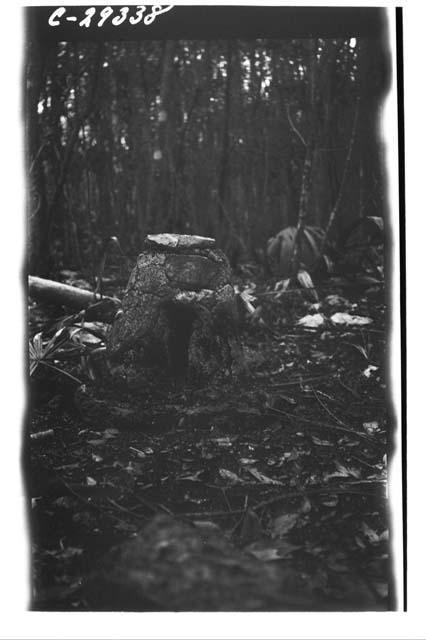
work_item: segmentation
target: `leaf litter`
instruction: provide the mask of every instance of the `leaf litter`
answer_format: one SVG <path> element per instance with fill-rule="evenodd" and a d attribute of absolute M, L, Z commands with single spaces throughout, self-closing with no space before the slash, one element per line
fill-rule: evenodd
<path fill-rule="evenodd" d="M 266 289 L 252 283 L 240 286 L 249 317 L 259 310 L 256 297 L 262 298 L 261 314 L 273 334 L 255 319 L 247 322 L 242 335 L 250 362 L 250 372 L 244 380 L 226 380 L 203 390 L 154 387 L 145 381 L 147 392 L 137 409 L 143 417 L 143 428 L 135 428 L 128 419 L 135 413 L 128 398 L 109 386 L 98 392 L 101 402 L 90 408 L 90 421 L 70 404 L 60 402 L 72 380 L 55 372 L 57 403 L 40 405 L 33 411 L 31 429 L 34 434 L 55 427 L 56 437 L 42 440 L 31 451 L 32 523 L 38 523 L 34 549 L 35 593 L 41 593 L 59 583 L 70 590 L 73 611 L 86 605 L 72 594 L 72 585 L 82 580 L 104 551 L 134 535 L 143 522 L 162 512 L 195 524 L 198 531 L 224 537 L 260 562 L 276 564 L 291 583 L 296 580 L 316 599 L 316 607 L 326 609 L 336 602 L 347 607 L 359 597 L 372 609 L 387 608 L 389 591 L 386 457 L 389 423 L 382 372 L 384 368 L 384 336 L 379 332 L 370 332 L 368 342 L 374 350 L 374 361 L 360 369 L 361 351 L 352 348 L 361 330 L 383 326 L 384 304 L 376 290 L 357 307 L 339 292 L 315 303 L 322 313 L 307 315 L 303 301 L 297 297 L 292 300 L 285 282 Z M 34 338 L 34 379 L 41 375 L 43 367 L 36 367 L 53 345 Z M 98 339 L 82 333 L 80 341 L 95 345 Z M 311 288 L 308 278 L 301 275 L 301 287 Z"/>

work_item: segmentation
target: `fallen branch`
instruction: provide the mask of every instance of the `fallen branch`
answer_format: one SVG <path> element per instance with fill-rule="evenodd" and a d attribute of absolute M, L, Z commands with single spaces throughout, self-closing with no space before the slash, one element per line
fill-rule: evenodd
<path fill-rule="evenodd" d="M 59 282 L 30 275 L 28 278 L 28 291 L 30 296 L 35 300 L 52 304 L 63 305 L 77 311 L 86 310 L 90 313 L 90 319 L 96 319 L 111 322 L 121 305 L 120 300 L 116 298 L 105 296 L 86 290 Z"/>
<path fill-rule="evenodd" d="M 43 440 L 50 437 L 54 435 L 54 430 L 52 429 L 47 429 L 49 430 L 40 431 L 33 433 L 30 434 L 30 439 L 33 440 Z"/>

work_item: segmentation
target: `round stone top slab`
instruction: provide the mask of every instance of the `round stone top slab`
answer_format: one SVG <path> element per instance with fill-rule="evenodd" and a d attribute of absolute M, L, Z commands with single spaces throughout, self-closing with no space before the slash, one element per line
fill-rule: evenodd
<path fill-rule="evenodd" d="M 213 248 L 217 242 L 214 238 L 204 237 L 196 235 L 161 233 L 163 234 L 153 234 L 147 235 L 145 242 L 151 247 L 161 249 L 185 250 L 192 249 Z"/>

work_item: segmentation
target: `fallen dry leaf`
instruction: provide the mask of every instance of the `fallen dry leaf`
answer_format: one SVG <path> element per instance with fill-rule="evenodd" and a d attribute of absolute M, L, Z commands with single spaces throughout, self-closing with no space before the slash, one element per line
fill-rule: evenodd
<path fill-rule="evenodd" d="M 287 534 L 295 525 L 299 517 L 299 513 L 291 513 L 280 516 L 274 520 L 272 528 L 272 537 L 281 537 Z"/>
<path fill-rule="evenodd" d="M 339 312 L 334 314 L 330 318 L 331 322 L 336 325 L 343 325 L 358 326 L 369 325 L 374 321 L 371 318 L 348 314 L 348 313 Z"/>
<path fill-rule="evenodd" d="M 282 485 L 283 483 L 281 481 L 271 478 L 260 472 L 255 468 L 248 467 L 247 470 L 250 474 L 260 482 L 263 484 L 265 484 Z"/>
<path fill-rule="evenodd" d="M 232 484 L 240 484 L 245 482 L 238 476 L 238 475 L 233 472 L 226 469 L 219 469 L 219 474 L 222 478 L 226 480 Z"/>

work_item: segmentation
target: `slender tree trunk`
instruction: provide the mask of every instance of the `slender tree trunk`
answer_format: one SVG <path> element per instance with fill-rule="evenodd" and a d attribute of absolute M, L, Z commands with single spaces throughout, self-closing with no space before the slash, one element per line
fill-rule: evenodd
<path fill-rule="evenodd" d="M 364 191 L 364 175 L 363 164 L 362 159 L 360 159 L 359 164 L 359 218 L 363 218 L 364 216 L 364 202 L 365 198 Z"/>
<path fill-rule="evenodd" d="M 299 267 L 299 262 L 300 246 L 305 227 L 308 214 L 308 207 L 310 191 L 311 174 L 313 153 L 313 137 L 311 133 L 309 137 L 306 148 L 301 184 L 299 203 L 298 221 L 296 231 L 291 271 L 296 272 Z"/>
<path fill-rule="evenodd" d="M 165 223 L 171 223 L 174 227 L 171 217 L 171 210 L 170 203 L 173 198 L 173 185 L 174 165 L 170 138 L 172 129 L 170 125 L 170 120 L 172 115 L 170 106 L 172 69 L 175 44 L 173 40 L 167 40 L 164 45 L 162 64 L 159 104 L 157 113 L 158 129 L 158 150 L 161 155 L 158 161 L 159 168 L 159 191 L 158 195 L 159 207 L 158 218 Z"/>
<path fill-rule="evenodd" d="M 146 101 L 149 96 L 144 96 L 142 79 L 143 73 L 143 57 L 141 43 L 134 43 L 131 52 L 129 68 L 129 79 L 130 111 L 131 115 L 129 124 L 132 173 L 133 185 L 131 201 L 131 206 L 134 212 L 134 219 L 141 236 L 140 241 L 146 233 L 144 216 L 143 197 L 142 199 L 143 190 L 146 186 L 140 176 L 148 177 L 148 172 L 144 166 L 143 160 L 145 147 L 149 141 L 149 132 L 146 126 L 146 122 L 149 122 L 149 112 L 144 105 L 144 97 Z M 130 219 L 132 222 L 133 216 Z"/>
<path fill-rule="evenodd" d="M 29 270 L 37 274 L 46 275 L 48 271 L 48 256 L 44 250 L 44 237 L 46 232 L 47 214 L 47 204 L 45 178 L 42 160 L 44 146 L 41 139 L 38 115 L 38 105 L 42 90 L 45 74 L 46 52 L 40 43 L 30 41 L 27 46 L 26 67 L 26 83 L 27 88 L 25 109 L 26 127 L 26 153 L 28 182 L 27 187 L 27 209 L 28 215 L 27 220 L 28 250 L 27 261 Z"/>
<path fill-rule="evenodd" d="M 381 215 L 381 211 L 374 202 L 380 189 L 377 184 L 379 173 L 379 168 L 381 163 L 379 155 L 379 142 L 377 132 L 377 121 L 379 109 L 379 101 L 383 90 L 383 86 L 382 53 L 375 40 L 367 38 L 360 41 L 359 63 L 361 75 L 360 90 L 360 152 L 363 174 L 363 215 Z"/>
<path fill-rule="evenodd" d="M 231 110 L 231 93 L 233 66 L 233 58 L 232 43 L 228 41 L 227 46 L 226 69 L 226 77 L 224 99 L 224 108 L 222 137 L 220 167 L 219 172 L 218 195 L 218 207 L 217 212 L 219 227 L 220 229 L 222 225 L 226 214 L 228 204 L 229 188 L 230 156 L 230 132 Z"/>
<path fill-rule="evenodd" d="M 299 265 L 300 246 L 306 224 L 308 213 L 309 198 L 312 186 L 312 162 L 314 153 L 317 117 L 316 116 L 316 70 L 317 62 L 316 58 L 317 44 L 316 40 L 311 40 L 310 67 L 309 102 L 310 103 L 309 134 L 306 144 L 305 158 L 303 167 L 299 201 L 298 220 L 294 244 L 294 249 L 291 264 L 291 272 L 297 272 Z"/>
<path fill-rule="evenodd" d="M 338 196 L 334 206 L 330 213 L 325 232 L 322 245 L 324 247 L 330 234 L 330 231 L 335 221 L 342 199 L 346 180 L 351 160 L 353 147 L 357 129 L 359 110 L 359 98 L 356 104 L 352 128 L 348 148 L 347 154 L 342 174 Z"/>

